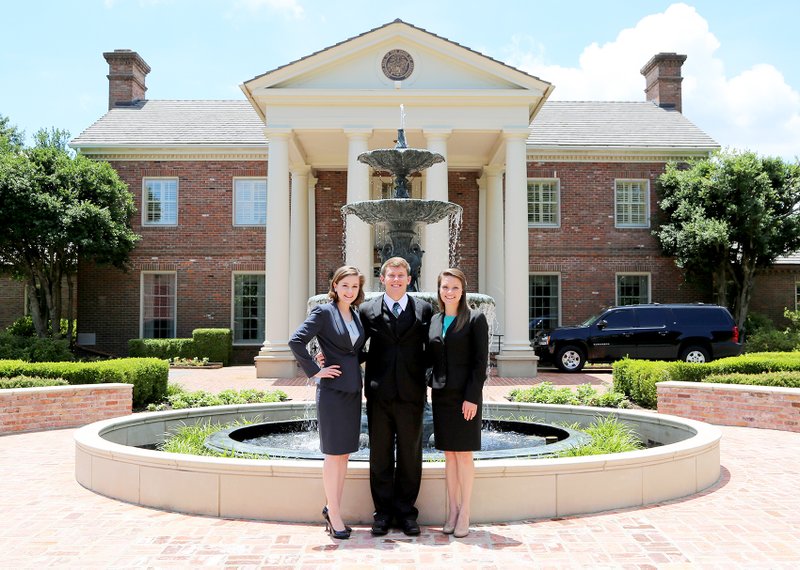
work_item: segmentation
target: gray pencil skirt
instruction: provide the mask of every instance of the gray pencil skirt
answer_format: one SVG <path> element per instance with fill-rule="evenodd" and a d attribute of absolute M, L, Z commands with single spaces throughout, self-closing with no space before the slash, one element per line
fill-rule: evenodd
<path fill-rule="evenodd" d="M 361 415 L 362 403 L 361 392 L 346 392 L 317 386 L 316 397 L 318 426 L 321 452 L 327 455 L 340 455 L 353 453 L 359 449 L 359 437 L 361 426 Z"/>

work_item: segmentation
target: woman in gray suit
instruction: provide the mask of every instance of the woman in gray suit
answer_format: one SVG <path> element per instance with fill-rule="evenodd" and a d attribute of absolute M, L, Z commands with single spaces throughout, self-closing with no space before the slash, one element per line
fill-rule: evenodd
<path fill-rule="evenodd" d="M 340 508 L 349 455 L 358 450 L 361 419 L 362 377 L 358 354 L 366 339 L 357 308 L 364 298 L 364 276 L 356 267 L 344 266 L 336 270 L 332 278 L 328 295 L 332 302 L 316 306 L 290 339 L 289 345 L 296 359 L 309 378 L 314 378 L 317 383 L 316 399 L 321 451 L 324 455 L 323 482 L 327 503 L 322 512 L 326 522 L 326 529 L 331 536 L 338 539 L 349 538 L 351 529 L 343 522 Z M 326 366 L 321 368 L 308 352 L 307 345 L 315 336 L 325 359 Z"/>

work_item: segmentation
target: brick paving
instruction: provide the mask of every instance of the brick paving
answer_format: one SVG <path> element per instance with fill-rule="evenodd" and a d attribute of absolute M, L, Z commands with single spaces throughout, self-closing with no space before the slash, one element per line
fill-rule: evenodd
<path fill-rule="evenodd" d="M 409 568 L 474 569 L 543 568 L 800 568 L 800 433 L 742 428 L 723 427 L 721 457 L 723 477 L 715 486 L 697 495 L 644 508 L 618 510 L 589 515 L 472 526 L 470 537 L 461 540 L 440 534 L 437 527 L 423 527 L 423 535 L 411 539 L 396 531 L 383 538 L 372 538 L 367 527 L 357 526 L 350 541 L 335 542 L 323 532 L 322 525 L 294 524 L 191 516 L 140 507 L 96 495 L 75 483 L 73 429 L 38 432 L 0 437 L 0 568 L 193 568 L 197 567 L 294 569 L 339 568 L 398 570 Z M 257 387 L 285 385 L 298 395 L 309 388 L 296 382 L 255 380 L 251 367 L 237 367 L 212 374 L 173 372 L 174 379 L 195 388 Z M 607 386 L 608 375 L 553 375 L 554 384 L 593 382 Z M 492 379 L 487 389 L 507 390 L 521 380 Z"/>

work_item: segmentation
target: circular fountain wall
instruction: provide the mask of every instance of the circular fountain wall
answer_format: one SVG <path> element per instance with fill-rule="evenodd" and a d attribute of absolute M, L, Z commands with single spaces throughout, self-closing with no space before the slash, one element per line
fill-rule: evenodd
<path fill-rule="evenodd" d="M 307 403 L 284 402 L 145 413 L 90 424 L 76 431 L 76 479 L 81 485 L 102 495 L 145 506 L 174 511 L 213 516 L 302 522 L 319 520 L 319 510 L 324 501 L 320 460 L 278 460 L 205 457 L 167 453 L 134 447 L 161 443 L 165 434 L 182 425 L 200 422 L 229 423 L 240 418 L 279 421 L 297 419 L 306 413 Z M 719 429 L 701 422 L 647 412 L 535 404 L 486 403 L 483 417 L 502 419 L 535 419 L 544 423 L 588 425 L 598 417 L 613 415 L 633 427 L 644 441 L 663 445 L 635 452 L 574 458 L 492 459 L 476 462 L 472 519 L 475 523 L 573 515 L 650 504 L 694 494 L 714 484 L 720 476 Z M 440 524 L 446 505 L 444 462 L 425 462 L 418 504 L 422 524 Z M 343 508 L 344 520 L 367 523 L 372 517 L 368 462 L 350 462 Z"/>

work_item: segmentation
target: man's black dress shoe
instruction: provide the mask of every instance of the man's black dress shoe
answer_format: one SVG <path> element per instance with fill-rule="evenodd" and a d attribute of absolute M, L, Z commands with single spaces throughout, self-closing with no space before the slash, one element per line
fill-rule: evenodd
<path fill-rule="evenodd" d="M 371 529 L 371 534 L 374 536 L 381 536 L 385 535 L 389 532 L 390 522 L 385 519 L 379 519 L 375 518 L 373 522 Z"/>
<path fill-rule="evenodd" d="M 402 520 L 400 526 L 405 535 L 410 536 L 415 536 L 420 535 L 421 531 L 419 526 L 416 520 Z"/>

